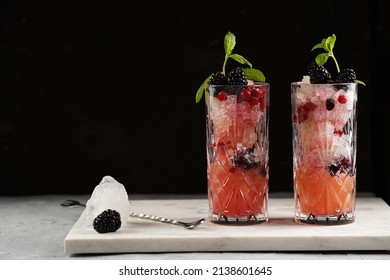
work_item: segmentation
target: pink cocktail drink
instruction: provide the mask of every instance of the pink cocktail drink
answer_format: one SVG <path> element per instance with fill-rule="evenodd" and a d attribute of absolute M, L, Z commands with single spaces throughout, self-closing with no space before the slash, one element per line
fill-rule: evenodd
<path fill-rule="evenodd" d="M 356 172 L 356 119 L 357 83 L 342 83 L 314 84 L 299 82 L 292 84 L 292 96 L 293 148 L 294 152 L 293 167 L 294 172 L 295 218 L 298 222 L 328 224 L 353 222 L 355 218 Z"/>
<path fill-rule="evenodd" d="M 229 31 L 225 36 L 224 41 L 225 59 L 222 65 L 222 69 L 214 72 L 208 76 L 197 91 L 195 99 L 198 103 L 204 95 L 206 106 L 206 127 L 207 137 L 206 141 L 207 155 L 208 195 L 209 207 L 209 220 L 216 223 L 256 223 L 268 221 L 268 145 L 269 95 L 270 84 L 266 83 L 264 74 L 253 66 L 246 58 L 233 51 L 236 45 L 236 36 Z M 226 66 L 229 59 L 238 62 L 242 66 L 235 67 L 229 71 Z"/>
<path fill-rule="evenodd" d="M 207 170 L 208 180 L 209 214 L 210 220 L 217 223 L 264 222 L 268 220 L 268 130 L 269 108 L 269 84 L 263 83 L 257 83 L 249 85 L 209 85 L 209 95 L 206 99 L 207 117 Z"/>
<path fill-rule="evenodd" d="M 313 46 L 311 51 L 319 49 L 321 53 L 316 56 L 315 61 L 308 64 L 307 73 L 300 82 L 291 83 L 292 124 L 293 132 L 293 164 L 295 211 L 295 220 L 300 223 L 333 224 L 344 224 L 355 221 L 356 183 L 357 113 L 357 85 L 365 83 L 357 79 L 356 71 L 351 68 L 340 68 L 333 51 L 337 35 L 333 34 Z M 331 73 L 324 65 L 329 59 L 333 60 L 336 72 Z"/>

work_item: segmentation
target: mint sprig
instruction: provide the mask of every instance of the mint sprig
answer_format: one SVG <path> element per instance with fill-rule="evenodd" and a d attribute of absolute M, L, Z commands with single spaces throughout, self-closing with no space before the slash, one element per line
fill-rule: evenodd
<path fill-rule="evenodd" d="M 311 51 L 322 48 L 326 51 L 325 53 L 321 53 L 316 56 L 315 60 L 317 64 L 321 66 L 325 64 L 330 56 L 334 60 L 337 70 L 338 74 L 340 71 L 340 69 L 337 61 L 334 55 L 333 50 L 336 40 L 336 34 L 331 34 L 333 35 L 323 39 L 322 39 L 321 43 L 316 44 L 312 49 Z"/>
<path fill-rule="evenodd" d="M 336 36 L 337 35 L 333 34 L 332 35 L 326 38 L 322 39 L 321 43 L 319 43 L 312 47 L 311 51 L 315 50 L 316 49 L 322 49 L 326 51 L 326 52 L 318 54 L 315 59 L 316 63 L 321 66 L 325 64 L 330 56 L 333 60 L 337 69 L 337 73 L 341 72 L 340 71 L 340 68 L 335 56 L 333 52 L 333 49 L 335 45 L 336 40 Z M 359 80 L 355 80 L 356 83 L 361 84 L 365 86 L 364 82 Z"/>
<path fill-rule="evenodd" d="M 249 66 L 249 67 L 243 69 L 245 74 L 248 79 L 259 82 L 265 82 L 265 76 L 260 70 L 252 68 L 252 64 L 243 56 L 233 52 L 236 45 L 236 38 L 234 34 L 229 31 L 225 36 L 224 41 L 225 58 L 222 67 L 222 72 L 226 75 L 226 65 L 229 58 L 241 64 Z M 208 86 L 211 78 L 210 74 L 201 85 L 197 91 L 195 99 L 196 103 L 199 103 L 203 96 L 208 94 Z"/>

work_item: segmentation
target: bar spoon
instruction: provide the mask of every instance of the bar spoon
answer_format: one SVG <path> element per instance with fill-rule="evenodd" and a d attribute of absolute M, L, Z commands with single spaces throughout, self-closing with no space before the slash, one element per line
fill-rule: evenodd
<path fill-rule="evenodd" d="M 129 216 L 148 220 L 171 224 L 185 227 L 187 229 L 192 229 L 203 223 L 206 219 L 201 219 L 190 222 L 184 222 L 173 219 L 165 218 L 152 215 L 150 215 L 139 213 L 130 212 Z M 70 207 L 85 206 L 87 205 L 80 202 L 80 201 L 68 199 L 68 200 L 63 201 L 60 205 L 66 207 Z"/>

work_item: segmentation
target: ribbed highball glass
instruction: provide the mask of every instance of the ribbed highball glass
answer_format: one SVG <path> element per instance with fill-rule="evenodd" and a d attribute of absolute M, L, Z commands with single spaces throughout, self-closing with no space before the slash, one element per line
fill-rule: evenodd
<path fill-rule="evenodd" d="M 206 96 L 206 116 L 207 138 L 206 144 L 207 152 L 208 196 L 209 206 L 209 219 L 215 223 L 260 223 L 268 220 L 268 153 L 269 145 L 268 132 L 270 99 L 269 95 L 270 87 L 268 83 L 257 83 L 249 85 L 210 85 L 208 89 L 209 95 Z"/>
<path fill-rule="evenodd" d="M 356 116 L 357 106 L 357 83 L 309 84 L 294 81 L 291 85 L 293 164 L 294 191 L 295 203 L 295 220 L 300 223 L 321 224 L 341 224 L 350 223 L 355 220 L 356 178 L 357 120 Z"/>

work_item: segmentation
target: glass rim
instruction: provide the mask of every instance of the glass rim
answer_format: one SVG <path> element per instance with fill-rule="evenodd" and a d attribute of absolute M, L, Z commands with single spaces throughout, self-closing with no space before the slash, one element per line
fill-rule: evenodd
<path fill-rule="evenodd" d="M 301 81 L 294 81 L 296 82 L 292 82 L 291 85 L 304 85 L 319 86 L 336 85 L 357 85 L 357 83 L 355 82 L 340 82 L 324 83 L 313 84 L 311 83 L 304 83 Z"/>
<path fill-rule="evenodd" d="M 253 82 L 253 84 L 240 85 L 226 84 L 219 85 L 209 84 L 208 87 L 238 87 L 255 86 L 270 86 L 270 83 L 264 82 Z"/>

